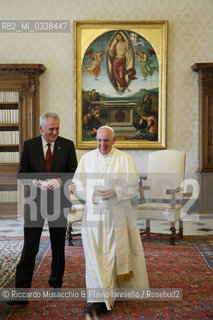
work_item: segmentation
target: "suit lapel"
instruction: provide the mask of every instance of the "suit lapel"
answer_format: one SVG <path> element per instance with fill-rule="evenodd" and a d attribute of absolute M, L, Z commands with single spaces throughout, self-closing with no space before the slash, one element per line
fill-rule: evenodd
<path fill-rule="evenodd" d="M 36 152 L 39 156 L 39 157 L 41 160 L 41 166 L 44 172 L 46 172 L 46 167 L 44 155 L 42 141 L 41 137 L 42 136 L 38 137 L 38 142 L 36 148 Z"/>

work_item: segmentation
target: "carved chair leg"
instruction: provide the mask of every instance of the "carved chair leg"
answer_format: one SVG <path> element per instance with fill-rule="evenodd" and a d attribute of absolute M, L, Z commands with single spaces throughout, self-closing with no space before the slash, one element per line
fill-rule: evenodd
<path fill-rule="evenodd" d="M 150 235 L 150 219 L 147 219 L 146 222 L 146 233 L 149 238 Z"/>
<path fill-rule="evenodd" d="M 175 245 L 176 236 L 176 232 L 175 223 L 173 222 L 171 222 L 171 229 L 170 227 L 171 234 L 171 238 L 169 239 L 171 239 L 170 243 L 171 245 Z"/>
<path fill-rule="evenodd" d="M 179 220 L 179 235 L 180 239 L 183 239 L 183 220 Z"/>
<path fill-rule="evenodd" d="M 73 226 L 67 228 L 67 237 L 69 245 L 69 246 L 73 246 L 72 231 L 73 231 L 72 227 Z"/>

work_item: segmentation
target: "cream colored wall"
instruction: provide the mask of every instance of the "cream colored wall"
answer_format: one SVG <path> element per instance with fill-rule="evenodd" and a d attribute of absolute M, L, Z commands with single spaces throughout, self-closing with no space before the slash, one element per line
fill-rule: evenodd
<path fill-rule="evenodd" d="M 61 115 L 61 134 L 75 141 L 75 93 L 73 36 L 72 21 L 76 20 L 169 20 L 168 57 L 168 93 L 167 116 L 167 147 L 183 151 L 187 153 L 187 173 L 194 173 L 198 168 L 198 75 L 191 70 L 191 65 L 197 62 L 213 62 L 213 0 L 207 0 L 122 0 L 48 0 L 9 0 L 5 1 L 1 0 L 0 20 L 10 19 L 25 20 L 48 19 L 71 20 L 71 33 L 37 33 L 33 34 L 23 33 L 19 34 L 7 33 L 0 33 L 0 63 L 43 63 L 47 68 L 46 72 L 40 78 L 40 103 L 41 111 L 54 110 Z M 147 167 L 147 157 L 151 150 L 126 150 L 134 157 L 139 172 L 145 172 Z"/>

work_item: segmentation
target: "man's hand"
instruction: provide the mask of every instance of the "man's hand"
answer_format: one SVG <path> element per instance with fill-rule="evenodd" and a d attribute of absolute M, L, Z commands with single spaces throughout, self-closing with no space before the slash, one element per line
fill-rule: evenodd
<path fill-rule="evenodd" d="M 115 193 L 114 189 L 110 189 L 106 190 L 96 190 L 93 195 L 94 198 L 98 198 L 104 200 L 109 200 L 115 197 L 116 197 L 116 193 Z"/>
<path fill-rule="evenodd" d="M 43 190 L 47 189 L 41 182 L 41 180 L 35 179 L 33 179 L 33 184 L 37 187 Z"/>
<path fill-rule="evenodd" d="M 52 179 L 43 181 L 41 180 L 34 179 L 33 182 L 34 185 L 42 190 L 48 190 L 46 189 L 52 190 L 56 189 L 62 186 L 62 182 L 61 179 L 57 178 L 59 179 Z"/>
<path fill-rule="evenodd" d="M 61 179 L 57 178 L 58 179 L 52 179 L 47 181 L 47 188 L 51 190 L 53 190 L 61 187 L 62 186 L 62 182 Z"/>

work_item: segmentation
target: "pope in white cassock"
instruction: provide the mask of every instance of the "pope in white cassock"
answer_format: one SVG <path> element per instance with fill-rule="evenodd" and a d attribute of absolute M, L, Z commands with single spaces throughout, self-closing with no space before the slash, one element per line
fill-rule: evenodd
<path fill-rule="evenodd" d="M 93 314 L 93 312 L 99 314 L 111 310 L 115 299 L 114 296 L 102 295 L 102 300 L 96 297 L 95 292 L 104 292 L 103 289 L 130 288 L 148 288 L 149 284 L 142 244 L 135 217 L 132 209 L 131 200 L 135 200 L 138 189 L 139 177 L 132 158 L 126 153 L 114 148 L 113 145 L 116 139 L 113 129 L 107 126 L 103 126 L 97 130 L 97 142 L 98 148 L 82 156 L 74 176 L 74 182 L 76 185 L 76 191 L 79 197 L 86 201 L 83 217 L 82 230 L 82 239 L 85 253 L 86 271 L 86 286 L 89 293 L 86 301 L 94 303 L 84 309 L 85 313 Z"/>

